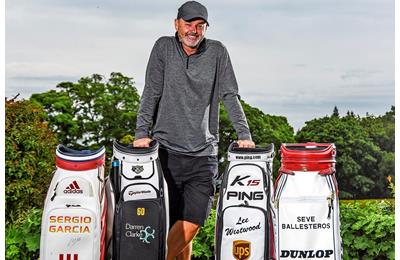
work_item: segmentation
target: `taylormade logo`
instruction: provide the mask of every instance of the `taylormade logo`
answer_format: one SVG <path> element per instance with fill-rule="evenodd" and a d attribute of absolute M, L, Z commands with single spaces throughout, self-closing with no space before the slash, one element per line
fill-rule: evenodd
<path fill-rule="evenodd" d="M 80 188 L 77 182 L 74 180 L 70 185 L 65 188 L 64 193 L 69 193 L 82 194 L 83 192 Z"/>
<path fill-rule="evenodd" d="M 281 250 L 281 254 L 280 257 L 283 258 L 291 258 L 289 259 L 296 258 L 328 258 L 333 254 L 333 250 L 286 250 Z"/>

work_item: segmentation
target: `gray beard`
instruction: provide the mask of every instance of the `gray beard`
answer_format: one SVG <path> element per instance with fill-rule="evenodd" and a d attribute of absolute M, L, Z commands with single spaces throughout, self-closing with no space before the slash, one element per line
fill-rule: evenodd
<path fill-rule="evenodd" d="M 203 37 L 199 39 L 198 43 L 194 46 L 188 45 L 185 44 L 185 45 L 191 48 L 196 49 L 197 49 L 201 42 L 203 41 L 204 37 L 203 35 Z M 179 32 L 178 35 L 179 41 L 182 43 L 180 44 L 184 44 L 182 37 L 179 35 Z"/>

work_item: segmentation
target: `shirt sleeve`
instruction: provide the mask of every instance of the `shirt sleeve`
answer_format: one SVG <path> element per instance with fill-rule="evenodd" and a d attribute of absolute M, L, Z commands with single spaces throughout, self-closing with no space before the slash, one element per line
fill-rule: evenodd
<path fill-rule="evenodd" d="M 164 67 L 163 52 L 162 41 L 160 38 L 155 44 L 151 52 L 146 71 L 145 84 L 141 99 L 139 111 L 137 116 L 137 120 L 135 134 L 135 139 L 138 139 L 146 137 L 150 137 L 150 130 L 153 124 L 155 112 L 158 103 L 162 94 L 163 87 L 164 81 Z"/>
<path fill-rule="evenodd" d="M 240 102 L 240 97 L 238 93 L 238 85 L 236 79 L 231 61 L 227 50 L 224 46 L 222 56 L 220 62 L 220 73 L 219 78 L 220 94 L 220 98 L 223 102 L 226 109 L 229 117 L 237 134 L 239 140 L 252 140 L 250 131 L 247 122 L 246 117 Z"/>

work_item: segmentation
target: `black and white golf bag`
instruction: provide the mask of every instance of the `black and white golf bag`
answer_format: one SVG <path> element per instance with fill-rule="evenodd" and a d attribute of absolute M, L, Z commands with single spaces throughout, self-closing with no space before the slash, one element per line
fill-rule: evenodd
<path fill-rule="evenodd" d="M 340 232 L 339 206 L 337 182 L 335 176 L 335 160 L 336 150 L 334 144 L 306 143 L 302 144 L 281 144 L 281 166 L 276 185 L 274 206 L 277 213 L 277 231 L 278 237 L 276 243 L 278 259 L 316 258 L 340 260 L 342 255 Z"/>
<path fill-rule="evenodd" d="M 106 185 L 109 192 L 109 198 L 113 199 L 114 203 L 110 203 L 108 221 L 114 222 L 112 233 L 108 238 L 112 238 L 112 244 L 107 245 L 112 249 L 112 259 L 121 260 L 129 259 L 150 260 L 164 260 L 166 256 L 166 242 L 167 238 L 169 221 L 168 213 L 168 194 L 167 185 L 163 176 L 160 163 L 158 157 L 158 142 L 152 141 L 149 148 L 135 148 L 131 145 L 124 145 L 114 141 L 112 166 L 109 177 L 110 183 Z M 111 207 L 115 206 L 115 210 Z"/>
<path fill-rule="evenodd" d="M 70 149 L 62 145 L 58 145 L 56 152 L 56 168 L 46 198 L 42 217 L 40 251 L 40 259 L 45 260 L 98 260 L 104 258 L 106 223 L 106 200 L 104 190 L 104 173 L 105 151 L 104 147 L 96 151 L 91 151 L 87 150 L 81 151 Z"/>
<path fill-rule="evenodd" d="M 215 259 L 220 260 L 232 259 L 261 260 L 269 259 L 274 256 L 273 233 L 273 215 L 271 203 L 272 189 L 272 163 L 274 155 L 274 145 L 270 144 L 267 148 L 238 148 L 237 143 L 232 143 L 228 150 L 228 155 L 229 165 L 223 176 L 218 200 L 216 222 L 216 255 Z"/>

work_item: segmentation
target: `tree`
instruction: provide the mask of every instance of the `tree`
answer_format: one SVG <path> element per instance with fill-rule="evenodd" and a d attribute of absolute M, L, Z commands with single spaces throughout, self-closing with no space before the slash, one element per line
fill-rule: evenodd
<path fill-rule="evenodd" d="M 306 122 L 306 126 L 299 131 L 296 136 L 297 142 L 306 142 L 310 141 L 326 143 L 335 143 L 337 150 L 337 162 L 336 167 L 338 180 L 342 198 L 370 198 L 389 197 L 386 178 L 388 173 L 394 176 L 392 161 L 394 161 L 392 156 L 384 153 L 371 137 L 367 126 L 362 124 L 363 119 L 353 114 L 349 113 L 344 117 L 339 117 L 334 115 L 313 120 Z"/>
<path fill-rule="evenodd" d="M 112 145 L 112 140 L 115 138 L 119 139 L 128 134 L 133 135 L 136 123 L 136 117 L 139 104 L 139 96 L 131 78 L 125 76 L 114 71 L 106 82 L 103 76 L 94 73 L 91 77 L 82 77 L 77 83 L 67 82 L 63 82 L 57 85 L 58 91 L 52 90 L 44 93 L 31 95 L 31 99 L 41 104 L 47 113 L 50 127 L 57 133 L 60 142 L 76 148 L 95 149 L 104 144 L 110 152 Z"/>
<path fill-rule="evenodd" d="M 286 118 L 281 116 L 276 116 L 265 114 L 257 108 L 251 106 L 243 101 L 241 101 L 242 106 L 247 119 L 252 136 L 253 141 L 259 146 L 266 146 L 271 143 L 274 143 L 275 147 L 275 154 L 283 142 L 295 142 L 293 127 L 290 126 Z M 219 158 L 226 158 L 226 152 L 230 143 L 237 140 L 237 136 L 232 124 L 223 105 L 220 106 L 220 116 L 219 123 L 220 121 L 219 138 L 220 139 L 219 146 Z M 274 173 L 277 173 L 280 164 L 276 155 L 274 162 Z M 220 165 L 220 169 L 225 169 L 227 162 L 223 161 Z"/>
<path fill-rule="evenodd" d="M 395 145 L 395 108 L 393 105 L 388 113 L 386 111 L 385 115 L 376 117 L 368 114 L 365 118 L 362 118 L 361 123 L 375 144 L 376 143 L 381 149 L 381 150 L 394 153 Z"/>
<path fill-rule="evenodd" d="M 6 102 L 5 140 L 5 164 L 6 184 L 5 188 L 6 202 L 6 225 L 21 221 L 29 210 L 33 208 L 42 208 L 46 194 L 47 188 L 51 180 L 55 162 L 54 152 L 57 145 L 57 141 L 54 135 L 49 129 L 45 119 L 45 113 L 39 105 L 26 100 L 24 101 L 10 101 Z"/>
<path fill-rule="evenodd" d="M 340 117 L 339 116 L 339 111 L 336 105 L 333 110 L 333 112 L 332 116 Z"/>

